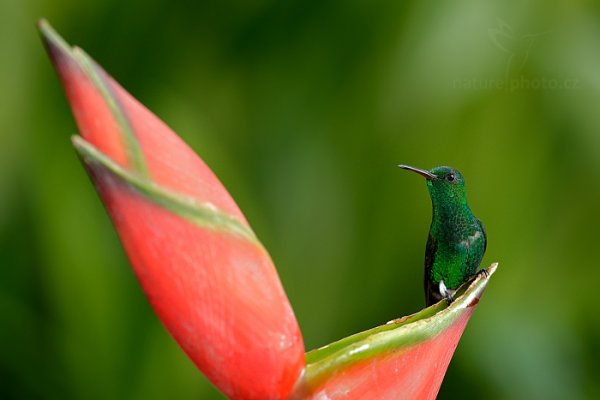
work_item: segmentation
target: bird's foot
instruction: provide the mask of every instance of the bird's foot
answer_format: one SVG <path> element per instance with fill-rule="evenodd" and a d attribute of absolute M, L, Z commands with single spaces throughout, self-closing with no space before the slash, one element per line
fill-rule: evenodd
<path fill-rule="evenodd" d="M 454 303 L 454 295 L 456 291 L 448 289 L 445 285 L 444 281 L 442 279 L 439 284 L 439 292 L 442 296 L 442 297 L 446 299 L 448 303 L 448 305 L 452 304 L 453 301 Z"/>
<path fill-rule="evenodd" d="M 488 270 L 484 268 L 479 270 L 476 275 L 478 277 L 482 275 L 486 278 L 490 277 L 489 276 L 489 274 Z"/>

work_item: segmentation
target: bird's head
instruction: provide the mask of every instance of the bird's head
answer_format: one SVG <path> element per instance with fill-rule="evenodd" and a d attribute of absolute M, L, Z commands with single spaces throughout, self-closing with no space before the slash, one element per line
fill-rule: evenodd
<path fill-rule="evenodd" d="M 428 189 L 434 205 L 448 202 L 457 203 L 466 203 L 465 184 L 462 174 L 454 168 L 447 166 L 436 167 L 430 170 L 424 170 L 405 165 L 398 165 L 399 167 L 419 174 L 426 178 Z"/>

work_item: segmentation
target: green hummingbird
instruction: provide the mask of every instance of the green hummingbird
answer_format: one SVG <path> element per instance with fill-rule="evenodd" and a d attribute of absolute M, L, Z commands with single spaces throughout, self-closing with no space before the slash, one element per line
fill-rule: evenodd
<path fill-rule="evenodd" d="M 460 172 L 453 168 L 446 166 L 437 167 L 428 171 L 405 165 L 397 165 L 401 168 L 415 172 L 425 177 L 433 208 L 431 225 L 426 247 L 424 282 L 427 307 L 445 298 L 450 304 L 458 287 L 475 275 L 485 252 L 487 244 L 487 237 L 483 223 L 474 216 L 467 202 L 464 179 Z"/>

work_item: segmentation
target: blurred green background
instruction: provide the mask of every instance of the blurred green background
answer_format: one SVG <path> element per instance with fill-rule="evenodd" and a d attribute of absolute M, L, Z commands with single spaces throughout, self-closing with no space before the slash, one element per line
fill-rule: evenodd
<path fill-rule="evenodd" d="M 176 346 L 147 305 L 109 221 L 68 139 L 77 130 L 62 90 L 35 30 L 35 19 L 45 16 L 68 41 L 83 47 L 129 91 L 162 118 L 196 150 L 224 182 L 272 254 L 310 349 L 422 308 L 422 266 L 431 205 L 423 180 L 394 166 L 399 162 L 426 168 L 447 164 L 460 169 L 466 177 L 471 207 L 487 226 L 489 245 L 483 264 L 500 261 L 500 267 L 462 338 L 438 398 L 513 399 L 586 399 L 600 394 L 600 317 L 596 301 L 600 274 L 597 252 L 600 196 L 600 4 L 590 1 L 305 1 L 34 1 L 2 0 L 0 8 L 0 398 L 97 399 L 219 399 L 223 398 Z"/>

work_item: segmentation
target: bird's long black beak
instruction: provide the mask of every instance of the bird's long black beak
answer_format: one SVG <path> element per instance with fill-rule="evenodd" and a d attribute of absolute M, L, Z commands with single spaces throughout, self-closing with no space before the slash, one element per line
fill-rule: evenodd
<path fill-rule="evenodd" d="M 428 171 L 405 165 L 401 164 L 397 166 L 399 167 L 406 170 L 412 171 L 421 175 L 425 177 L 426 179 L 431 180 L 436 179 L 436 176 Z"/>

